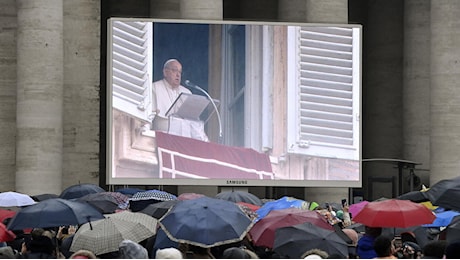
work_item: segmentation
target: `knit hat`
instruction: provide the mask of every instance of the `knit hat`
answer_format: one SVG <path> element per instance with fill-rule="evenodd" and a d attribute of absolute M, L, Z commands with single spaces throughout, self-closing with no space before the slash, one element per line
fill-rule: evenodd
<path fill-rule="evenodd" d="M 6 246 L 4 247 L 0 247 L 0 259 L 14 259 L 16 258 L 15 254 L 13 250 L 10 246 Z"/>
<path fill-rule="evenodd" d="M 171 248 L 158 249 L 156 252 L 155 258 L 158 259 L 182 259 L 183 257 L 181 252 L 176 248 L 171 247 Z"/>
<path fill-rule="evenodd" d="M 146 249 L 147 248 L 145 248 L 139 244 L 130 240 L 124 240 L 119 244 L 119 248 L 120 258 L 127 259 L 148 259 L 148 253 Z"/>

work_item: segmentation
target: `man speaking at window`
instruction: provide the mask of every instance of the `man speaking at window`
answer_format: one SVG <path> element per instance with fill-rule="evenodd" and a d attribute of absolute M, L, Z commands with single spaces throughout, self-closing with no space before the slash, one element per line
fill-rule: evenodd
<path fill-rule="evenodd" d="M 168 133 L 182 136 L 196 139 L 208 142 L 209 140 L 204 130 L 204 123 L 201 121 L 195 121 L 183 119 L 172 116 L 165 116 L 171 106 L 181 93 L 191 94 L 191 91 L 185 87 L 181 85 L 182 65 L 177 59 L 168 59 L 163 66 L 163 79 L 157 81 L 153 83 L 153 101 L 157 103 L 153 107 L 153 109 L 156 114 L 153 125 L 155 126 L 158 121 L 168 122 Z"/>

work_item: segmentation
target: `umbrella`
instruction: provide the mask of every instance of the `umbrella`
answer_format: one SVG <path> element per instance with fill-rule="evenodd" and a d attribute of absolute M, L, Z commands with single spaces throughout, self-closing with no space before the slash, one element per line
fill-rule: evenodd
<path fill-rule="evenodd" d="M 397 197 L 397 199 L 404 200 L 409 200 L 413 202 L 419 203 L 422 202 L 429 201 L 429 200 L 426 195 L 425 191 L 411 191 L 406 193 L 405 193 Z"/>
<path fill-rule="evenodd" d="M 447 226 L 445 230 L 446 234 L 445 239 L 450 242 L 452 241 L 456 241 L 460 240 L 460 217 L 454 217 L 451 223 Z"/>
<path fill-rule="evenodd" d="M 183 193 L 181 194 L 176 198 L 179 200 L 187 200 L 194 199 L 206 196 L 204 194 L 194 193 Z"/>
<path fill-rule="evenodd" d="M 44 194 L 40 194 L 32 196 L 31 196 L 34 201 L 38 202 L 43 201 L 47 199 L 54 198 L 59 198 L 59 195 L 50 193 L 42 193 Z"/>
<path fill-rule="evenodd" d="M 277 210 L 273 210 L 268 213 L 265 217 L 256 222 L 249 232 L 253 241 L 256 246 L 262 246 L 270 248 L 273 248 L 274 237 L 275 235 L 275 230 L 281 227 L 290 226 L 294 225 L 308 222 L 312 223 L 316 226 L 332 231 L 335 229 L 327 221 L 323 216 L 316 211 L 312 211 L 295 208 L 286 208 L 288 209 Z"/>
<path fill-rule="evenodd" d="M 448 209 L 460 211 L 460 176 L 455 178 L 442 180 L 436 183 L 430 187 L 428 191 L 424 193 L 434 206 L 435 205 Z"/>
<path fill-rule="evenodd" d="M 156 190 L 147 190 L 149 191 L 138 192 L 132 196 L 129 200 L 130 208 L 133 212 L 137 212 L 140 211 L 146 207 L 150 204 L 162 201 L 175 200 L 178 198 L 174 195 L 164 191 Z"/>
<path fill-rule="evenodd" d="M 155 251 L 159 249 L 169 248 L 171 247 L 175 248 L 179 248 L 179 243 L 171 240 L 166 234 L 163 229 L 159 228 L 157 231 L 153 248 L 154 252 Z"/>
<path fill-rule="evenodd" d="M 421 226 L 425 227 L 445 227 L 449 225 L 452 221 L 454 217 L 460 215 L 460 212 L 450 210 L 441 212 L 435 214 L 436 217 L 432 224 L 425 224 Z"/>
<path fill-rule="evenodd" d="M 146 190 L 145 189 L 135 188 L 123 188 L 115 190 L 115 192 L 118 192 L 128 196 L 129 197 L 131 197 L 138 192 L 142 192 Z"/>
<path fill-rule="evenodd" d="M 175 205 L 180 201 L 178 200 L 171 200 L 169 201 L 165 201 L 154 203 L 149 205 L 145 208 L 140 211 L 140 212 L 148 215 L 153 217 L 157 219 L 159 219 L 163 216 Z"/>
<path fill-rule="evenodd" d="M 424 206 L 420 204 L 408 200 L 388 199 L 386 200 L 369 202 L 358 214 L 353 217 L 353 221 L 372 227 L 406 227 L 415 226 L 432 223 L 435 219 L 434 213 Z"/>
<path fill-rule="evenodd" d="M 116 251 L 118 251 L 119 245 L 123 240 L 127 239 L 132 241 L 138 243 L 156 234 L 157 220 L 145 214 L 126 211 L 105 215 L 106 218 L 82 225 L 75 234 L 70 249 L 70 251 L 74 252 L 82 249 L 89 250 L 98 255 Z"/>
<path fill-rule="evenodd" d="M 207 197 L 203 197 L 197 199 L 181 201 L 174 206 L 169 212 L 160 219 L 160 226 L 171 240 L 178 242 L 185 243 L 206 248 L 241 241 L 253 224 L 249 217 L 234 203 L 224 200 Z"/>
<path fill-rule="evenodd" d="M 311 249 L 317 248 L 326 252 L 329 254 L 339 254 L 345 258 L 348 257 L 348 244 L 335 232 L 321 228 L 311 223 L 308 222 L 291 226 L 281 227 L 275 231 L 275 237 L 273 251 L 283 256 L 286 256 L 290 258 L 301 258 L 302 254 Z"/>
<path fill-rule="evenodd" d="M 295 198 L 285 196 L 277 200 L 267 202 L 259 209 L 255 212 L 260 216 L 255 220 L 257 221 L 265 216 L 272 210 L 282 209 L 289 208 L 293 208 L 308 209 L 309 207 L 309 203 L 303 200 L 302 200 Z"/>
<path fill-rule="evenodd" d="M 226 191 L 218 193 L 215 197 L 216 198 L 226 200 L 233 202 L 244 202 L 259 206 L 263 204 L 261 200 L 258 197 L 251 193 L 243 191 L 235 190 L 237 191 Z"/>
<path fill-rule="evenodd" d="M 76 199 L 76 201 L 85 202 L 89 204 L 104 214 L 114 213 L 117 209 L 119 209 L 117 200 L 112 196 L 111 195 L 104 192 L 99 192 L 101 193 L 94 193 L 88 194 Z"/>
<path fill-rule="evenodd" d="M 4 209 L 0 208 L 0 222 L 4 223 L 3 222 L 4 220 L 8 218 L 12 218 L 16 213 L 17 212 L 9 209 Z"/>
<path fill-rule="evenodd" d="M 369 201 L 364 200 L 350 205 L 349 206 L 349 213 L 350 213 L 352 217 L 357 215 L 363 208 L 363 207 L 369 203 Z"/>
<path fill-rule="evenodd" d="M 16 236 L 12 231 L 8 230 L 4 224 L 2 223 L 0 223 L 0 242 L 8 242 L 13 240 L 17 237 Z"/>
<path fill-rule="evenodd" d="M 7 227 L 11 230 L 19 230 L 29 228 L 45 228 L 72 225 L 79 225 L 91 221 L 104 218 L 104 216 L 97 210 L 88 204 L 80 202 L 67 200 L 59 198 L 46 200 L 27 207 L 21 208 L 11 220 Z"/>
<path fill-rule="evenodd" d="M 91 184 L 87 183 L 85 184 L 78 184 L 70 186 L 63 190 L 59 196 L 59 198 L 66 199 L 76 199 L 88 194 L 101 192 L 105 192 L 105 190 L 98 186 L 94 184 Z"/>
<path fill-rule="evenodd" d="M 119 192 L 102 192 L 102 194 L 106 194 L 111 196 L 117 201 L 119 209 L 128 209 L 129 207 L 129 196 Z"/>
<path fill-rule="evenodd" d="M 255 220 L 259 217 L 258 216 L 256 212 L 260 207 L 255 205 L 243 202 L 237 202 L 236 204 L 243 210 L 250 219 L 254 221 Z"/>
<path fill-rule="evenodd" d="M 19 207 L 31 205 L 36 203 L 30 196 L 25 194 L 11 191 L 7 191 L 9 192 L 1 192 L 0 195 L 0 207 Z"/>

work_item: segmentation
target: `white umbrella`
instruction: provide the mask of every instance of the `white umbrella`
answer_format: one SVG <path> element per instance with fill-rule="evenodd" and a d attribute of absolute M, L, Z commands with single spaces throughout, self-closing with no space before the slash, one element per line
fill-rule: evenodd
<path fill-rule="evenodd" d="M 31 205 L 37 203 L 28 195 L 16 192 L 9 191 L 7 192 L 1 192 L 0 195 L 0 207 L 19 207 Z"/>

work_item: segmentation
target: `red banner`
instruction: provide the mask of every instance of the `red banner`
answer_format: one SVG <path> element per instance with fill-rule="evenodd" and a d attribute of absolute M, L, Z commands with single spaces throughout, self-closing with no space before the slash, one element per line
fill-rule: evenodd
<path fill-rule="evenodd" d="M 236 147 L 228 146 L 210 142 L 205 142 L 189 138 L 168 134 L 163 132 L 157 131 L 156 138 L 160 168 L 160 178 L 182 178 L 217 179 L 227 179 L 231 178 L 244 179 L 274 179 L 274 176 L 268 154 L 267 155 L 248 148 Z"/>

